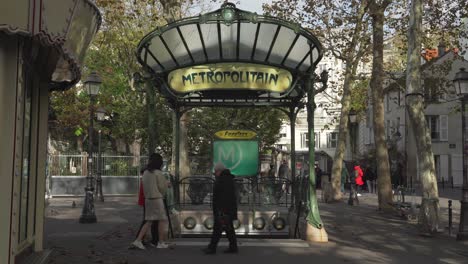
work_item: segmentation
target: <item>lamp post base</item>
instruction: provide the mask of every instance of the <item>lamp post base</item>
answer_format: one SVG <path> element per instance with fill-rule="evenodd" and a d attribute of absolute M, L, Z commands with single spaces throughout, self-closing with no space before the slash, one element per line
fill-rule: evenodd
<path fill-rule="evenodd" d="M 351 185 L 349 198 L 348 201 L 348 205 L 353 206 L 354 204 L 359 205 L 359 201 L 357 197 L 356 190 L 355 192 L 355 187 L 352 185 Z"/>
<path fill-rule="evenodd" d="M 311 242 L 320 242 L 324 243 L 328 242 L 328 235 L 324 227 L 320 228 L 320 229 L 313 226 L 308 223 L 307 222 L 306 233 L 306 241 Z"/>
<path fill-rule="evenodd" d="M 464 241 L 468 240 L 468 201 L 460 201 L 461 205 L 460 212 L 460 220 L 459 231 L 457 234 L 457 240 Z M 464 192 L 468 193 L 466 189 L 464 187 Z"/>
<path fill-rule="evenodd" d="M 102 190 L 102 179 L 100 175 L 98 175 L 96 187 L 96 200 L 99 200 L 100 202 L 104 202 L 104 198 Z"/>
<path fill-rule="evenodd" d="M 93 188 L 85 188 L 86 192 L 85 200 L 84 205 L 81 216 L 80 215 L 79 223 L 96 223 L 97 219 L 95 213 L 94 205 L 93 192 Z"/>

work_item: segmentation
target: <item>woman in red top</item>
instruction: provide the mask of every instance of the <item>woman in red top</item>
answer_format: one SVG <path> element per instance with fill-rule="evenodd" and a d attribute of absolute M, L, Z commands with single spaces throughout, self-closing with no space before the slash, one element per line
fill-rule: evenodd
<path fill-rule="evenodd" d="M 357 164 L 354 168 L 355 176 L 355 182 L 357 186 L 357 196 L 361 196 L 360 191 L 361 193 L 362 185 L 364 184 L 363 177 L 363 172 L 360 166 L 358 165 Z"/>

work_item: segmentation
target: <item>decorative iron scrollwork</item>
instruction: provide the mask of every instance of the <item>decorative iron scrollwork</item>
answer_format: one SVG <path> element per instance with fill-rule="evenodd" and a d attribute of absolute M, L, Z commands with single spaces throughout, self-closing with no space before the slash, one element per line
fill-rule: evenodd
<path fill-rule="evenodd" d="M 208 181 L 204 179 L 196 178 L 189 180 L 189 186 L 187 190 L 187 194 L 191 200 L 192 204 L 196 205 L 203 204 L 204 200 L 209 192 L 211 187 Z"/>

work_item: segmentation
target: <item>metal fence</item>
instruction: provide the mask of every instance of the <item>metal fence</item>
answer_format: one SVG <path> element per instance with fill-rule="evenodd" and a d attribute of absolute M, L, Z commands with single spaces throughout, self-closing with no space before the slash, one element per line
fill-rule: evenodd
<path fill-rule="evenodd" d="M 98 168 L 98 164 L 100 164 L 102 176 L 138 176 L 141 169 L 147 161 L 147 156 L 135 156 L 103 155 L 99 158 L 97 154 L 93 154 L 93 158 L 92 167 L 95 174 Z M 48 166 L 49 176 L 86 176 L 87 172 L 87 154 L 68 154 L 48 155 Z"/>
<path fill-rule="evenodd" d="M 93 154 L 92 165 L 93 175 L 97 175 L 99 167 L 102 176 L 103 190 L 104 194 L 111 195 L 137 195 L 139 188 L 140 171 L 147 161 L 147 156 L 133 156 L 111 155 L 105 154 L 100 157 L 96 154 Z M 49 155 L 47 161 L 47 194 L 54 196 L 70 196 L 83 195 L 86 182 L 88 156 L 85 152 L 81 154 L 67 154 Z"/>
<path fill-rule="evenodd" d="M 255 177 L 247 178 L 239 178 L 235 178 L 237 203 L 240 205 L 257 206 L 263 206 L 267 207 L 272 206 L 289 207 L 292 202 L 291 190 L 292 188 L 292 182 L 286 179 L 266 178 L 259 178 Z M 207 205 L 211 206 L 214 178 L 205 176 L 192 176 L 180 179 L 176 184 L 176 188 L 179 201 L 178 205 L 182 208 Z"/>

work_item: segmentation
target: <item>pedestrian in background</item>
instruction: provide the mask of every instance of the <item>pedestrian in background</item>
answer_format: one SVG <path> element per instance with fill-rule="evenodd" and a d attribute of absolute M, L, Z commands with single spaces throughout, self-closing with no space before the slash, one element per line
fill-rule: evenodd
<path fill-rule="evenodd" d="M 347 181 L 349 177 L 348 169 L 347 168 L 345 163 L 344 161 L 342 165 L 341 180 L 341 191 L 344 195 L 345 189 L 345 184 Z"/>
<path fill-rule="evenodd" d="M 159 238 L 158 229 L 158 221 L 153 221 L 151 225 L 151 241 L 147 242 L 146 243 L 143 239 L 142 241 L 143 245 L 147 246 L 148 245 L 155 247 L 158 245 Z M 144 189 L 142 180 L 141 179 L 140 184 L 138 200 L 138 205 L 142 206 L 143 210 L 143 219 L 137 233 L 136 237 L 137 237 L 145 223 L 146 223 L 145 216 L 145 202 Z M 139 171 L 142 175 L 146 169 L 146 168 Z"/>
<path fill-rule="evenodd" d="M 316 186 L 317 190 L 318 188 L 322 188 L 322 171 L 320 167 L 319 166 L 318 162 L 315 162 L 314 166 L 315 172 L 316 182 Z"/>
<path fill-rule="evenodd" d="M 163 160 L 161 154 L 153 153 L 150 157 L 146 168 L 143 174 L 143 188 L 145 199 L 145 223 L 138 234 L 137 239 L 131 244 L 134 246 L 141 249 L 146 249 L 142 243 L 142 239 L 150 228 L 154 221 L 159 221 L 158 224 L 159 241 L 156 248 L 168 248 L 169 246 L 167 242 L 167 213 L 164 205 L 163 198 L 167 191 L 169 184 L 161 170 L 163 164 Z"/>
<path fill-rule="evenodd" d="M 376 173 L 375 175 L 374 170 L 371 166 L 367 166 L 365 171 L 364 178 L 367 185 L 368 191 L 370 193 L 375 193 L 375 187 Z"/>
<path fill-rule="evenodd" d="M 235 194 L 235 190 L 234 177 L 229 170 L 225 168 L 224 164 L 218 163 L 214 166 L 215 182 L 213 188 L 212 206 L 214 222 L 213 230 L 210 243 L 207 248 L 203 249 L 204 254 L 215 254 L 216 252 L 217 245 L 221 237 L 223 231 L 225 231 L 229 242 L 229 248 L 223 252 L 226 253 L 238 253 L 238 249 L 235 231 L 233 225 L 233 221 L 237 219 L 237 204 Z"/>
<path fill-rule="evenodd" d="M 357 187 L 357 196 L 361 196 L 362 188 L 363 184 L 364 186 L 363 176 L 363 172 L 359 164 L 358 164 L 354 167 L 355 179 L 355 183 Z"/>

